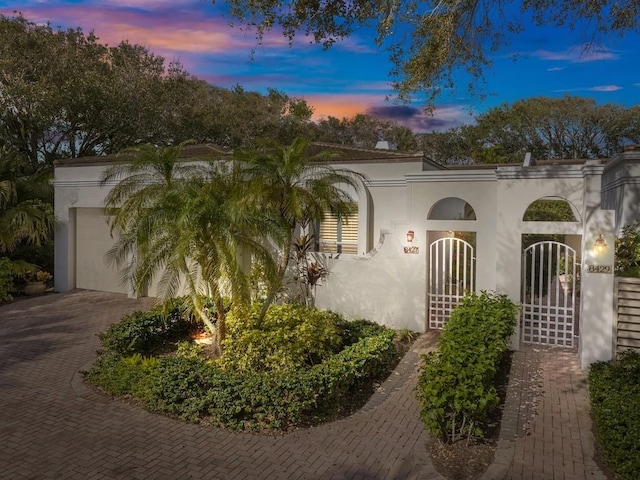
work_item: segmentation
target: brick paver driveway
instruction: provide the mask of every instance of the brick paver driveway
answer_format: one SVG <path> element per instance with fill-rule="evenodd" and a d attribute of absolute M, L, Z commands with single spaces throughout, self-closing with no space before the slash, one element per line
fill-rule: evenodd
<path fill-rule="evenodd" d="M 131 311 L 148 307 L 150 299 L 133 300 L 120 295 L 83 290 L 22 301 L 0 308 L 0 479 L 43 478 L 78 479 L 187 479 L 192 478 L 225 479 L 422 479 L 441 478 L 434 470 L 426 453 L 427 436 L 419 420 L 419 408 L 413 393 L 416 356 L 408 358 L 405 375 L 399 374 L 396 388 L 376 396 L 376 402 L 350 418 L 319 427 L 280 436 L 252 435 L 187 424 L 162 416 L 151 414 L 135 406 L 113 400 L 85 388 L 77 372 L 94 360 L 98 342 L 95 334 Z"/>

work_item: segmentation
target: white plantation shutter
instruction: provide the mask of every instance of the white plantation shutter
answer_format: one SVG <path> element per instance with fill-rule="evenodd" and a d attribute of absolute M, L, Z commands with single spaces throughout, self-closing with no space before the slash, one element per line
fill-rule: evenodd
<path fill-rule="evenodd" d="M 350 215 L 338 219 L 336 215 L 331 214 L 327 214 L 324 220 L 320 222 L 319 231 L 319 251 L 326 253 L 334 253 L 357 254 L 358 242 L 358 217 L 357 204 L 353 204 L 356 210 Z"/>
<path fill-rule="evenodd" d="M 342 253 L 351 254 L 357 254 L 358 244 L 358 215 L 356 211 L 355 213 L 343 218 L 341 222 L 341 237 L 338 241 L 338 244 L 342 246 Z"/>

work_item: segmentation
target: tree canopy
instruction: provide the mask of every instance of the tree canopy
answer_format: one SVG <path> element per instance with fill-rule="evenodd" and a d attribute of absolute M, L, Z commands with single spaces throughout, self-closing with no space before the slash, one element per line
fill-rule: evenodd
<path fill-rule="evenodd" d="M 0 145 L 27 158 L 35 169 L 50 166 L 55 159 L 115 153 L 125 148 L 148 143 L 166 146 L 192 139 L 198 143 L 210 143 L 229 148 L 254 146 L 265 137 L 282 144 L 290 144 L 297 136 L 319 141 L 373 148 L 378 140 L 389 140 L 402 149 L 414 149 L 415 142 L 411 131 L 392 122 L 361 114 L 351 119 L 330 118 L 312 123 L 313 108 L 303 99 L 290 96 L 273 88 L 267 88 L 267 94 L 249 91 L 238 85 L 230 89 L 212 85 L 191 75 L 178 63 L 166 63 L 163 57 L 153 54 L 144 47 L 124 42 L 114 47 L 101 44 L 98 38 L 79 29 L 55 29 L 48 25 L 35 24 L 22 17 L 7 17 L 0 15 L 0 117 Z"/>
<path fill-rule="evenodd" d="M 178 63 L 166 63 L 163 57 L 153 54 L 144 47 L 124 42 L 114 47 L 101 44 L 92 33 L 86 34 L 80 29 L 55 29 L 48 25 L 35 24 L 20 16 L 8 17 L 0 15 L 0 102 L 0 145 L 25 157 L 36 167 L 51 165 L 55 159 L 114 153 L 128 147 L 149 143 L 160 145 L 176 145 L 188 139 L 232 148 L 252 144 L 259 138 L 265 136 L 286 143 L 307 132 L 313 111 L 303 99 L 294 98 L 270 88 L 266 95 L 245 91 L 240 85 L 230 90 L 208 84 L 190 74 Z"/>
<path fill-rule="evenodd" d="M 294 0 L 276 2 L 269 0 L 218 0 L 226 5 L 226 14 L 241 24 L 254 28 L 259 42 L 269 30 L 279 28 L 291 43 L 298 33 L 327 48 L 363 27 L 373 27 L 377 30 L 376 45 L 388 49 L 393 65 L 394 86 L 400 98 L 405 99 L 415 92 L 423 92 L 430 104 L 443 89 L 452 87 L 452 71 L 461 68 L 475 78 L 482 77 L 483 70 L 491 64 L 490 54 L 509 42 L 509 37 L 523 30 L 523 18 L 527 18 L 537 25 L 555 25 L 567 28 L 586 28 L 593 36 L 605 34 L 620 34 L 638 30 L 640 23 L 640 7 L 637 0 L 521 0 L 518 7 L 508 0 Z"/>
<path fill-rule="evenodd" d="M 569 159 L 608 158 L 621 151 L 625 145 L 640 143 L 640 107 L 625 108 L 616 104 L 598 104 L 591 99 L 566 95 L 560 98 L 536 97 L 502 105 L 475 117 L 475 124 L 453 129 L 446 132 L 418 135 L 418 146 L 439 163 L 498 163 L 521 162 L 526 152 L 531 152 L 536 159 Z"/>

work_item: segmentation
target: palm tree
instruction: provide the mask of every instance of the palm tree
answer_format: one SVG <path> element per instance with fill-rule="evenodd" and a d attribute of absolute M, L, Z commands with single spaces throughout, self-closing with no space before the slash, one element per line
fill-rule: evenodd
<path fill-rule="evenodd" d="M 40 174 L 24 175 L 20 172 L 20 160 L 14 156 L 0 154 L 0 253 L 8 253 L 14 250 L 20 243 L 25 242 L 39 245 L 50 237 L 55 224 L 52 202 L 52 189 L 46 177 Z"/>
<path fill-rule="evenodd" d="M 219 346 L 226 334 L 224 297 L 229 295 L 234 303 L 247 303 L 249 298 L 249 279 L 239 260 L 243 253 L 260 257 L 268 264 L 268 254 L 256 239 L 258 232 L 265 228 L 262 217 L 242 203 L 237 174 L 225 163 L 218 161 L 183 161 L 179 159 L 184 144 L 160 149 L 150 146 L 139 147 L 128 151 L 122 162 L 109 168 L 102 178 L 102 185 L 118 181 L 106 198 L 107 211 L 112 215 L 111 228 L 121 234 L 108 254 L 110 261 L 123 270 L 123 279 L 138 293 L 143 292 L 157 277 L 162 298 L 172 298 L 183 286 L 187 290 L 192 310 L 216 336 Z M 217 314 L 216 325 L 212 323 L 204 307 L 204 298 L 213 298 Z"/>
<path fill-rule="evenodd" d="M 309 223 L 323 220 L 328 212 L 339 217 L 352 213 L 353 203 L 347 189 L 360 187 L 365 179 L 363 175 L 348 169 L 336 168 L 327 163 L 336 156 L 332 152 L 324 151 L 314 155 L 308 155 L 309 144 L 306 140 L 298 138 L 289 146 L 268 145 L 263 149 L 236 153 L 234 157 L 248 185 L 247 195 L 256 205 L 260 205 L 264 212 L 271 220 L 272 229 L 268 233 L 278 248 L 277 275 L 269 290 L 262 309 L 261 319 L 281 287 L 288 268 L 297 229 Z"/>

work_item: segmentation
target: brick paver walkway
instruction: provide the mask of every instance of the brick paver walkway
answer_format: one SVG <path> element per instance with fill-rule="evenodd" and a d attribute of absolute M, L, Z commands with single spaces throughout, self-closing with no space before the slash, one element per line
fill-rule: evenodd
<path fill-rule="evenodd" d="M 413 393 L 418 355 L 414 353 L 405 358 L 405 365 L 374 398 L 375 404 L 347 419 L 281 436 L 272 436 L 238 433 L 191 424 L 147 412 L 126 402 L 115 401 L 89 390 L 77 379 L 76 372 L 94 360 L 98 342 L 95 334 L 128 312 L 147 307 L 150 300 L 132 300 L 120 295 L 82 291 L 21 301 L 0 309 L 0 478 L 14 480 L 26 478 L 97 479 L 279 479 L 439 479 L 426 452 L 427 436 L 419 419 L 419 407 Z"/>
<path fill-rule="evenodd" d="M 580 369 L 576 350 L 526 345 L 522 345 L 520 350 L 514 353 L 508 396 L 503 417 L 500 446 L 493 467 L 502 461 L 504 474 L 490 478 L 504 478 L 508 480 L 580 480 L 584 479 L 605 480 L 606 476 L 600 470 L 593 459 L 594 451 L 594 440 L 592 436 L 586 375 Z"/>
<path fill-rule="evenodd" d="M 115 401 L 86 388 L 77 372 L 94 360 L 99 343 L 94 335 L 133 310 L 148 308 L 151 299 L 132 300 L 121 295 L 82 291 L 25 300 L 0 308 L 0 479 L 219 479 L 223 480 L 272 479 L 336 480 L 341 479 L 443 479 L 433 467 L 425 449 L 428 437 L 419 419 L 419 407 L 413 393 L 420 353 L 434 347 L 436 337 L 432 334 L 422 336 L 381 389 L 360 412 L 350 418 L 313 428 L 276 436 L 237 433 L 190 424 L 147 412 L 125 402 Z M 576 352 L 528 348 L 515 354 L 501 440 L 494 464 L 483 479 L 604 479 L 593 462 L 585 378 L 578 368 Z"/>

